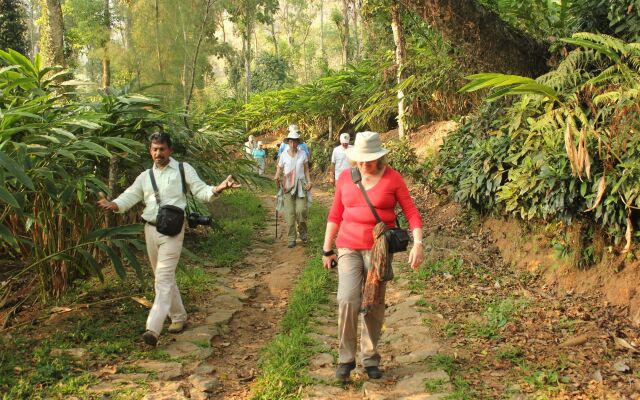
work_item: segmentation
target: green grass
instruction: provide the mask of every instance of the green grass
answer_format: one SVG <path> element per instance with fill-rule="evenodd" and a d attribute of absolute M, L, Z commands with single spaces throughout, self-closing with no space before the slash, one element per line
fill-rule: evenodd
<path fill-rule="evenodd" d="M 437 393 L 442 391 L 444 385 L 445 385 L 446 381 L 442 379 L 425 379 L 424 383 L 425 391 L 428 393 Z"/>
<path fill-rule="evenodd" d="M 281 331 L 267 347 L 262 351 L 259 361 L 261 373 L 253 389 L 252 399 L 288 399 L 299 398 L 298 390 L 300 386 L 309 383 L 310 379 L 306 375 L 306 369 L 309 358 L 318 351 L 317 346 L 306 334 L 312 330 L 313 317 L 319 313 L 315 312 L 328 302 L 328 297 L 331 285 L 331 276 L 323 268 L 320 254 L 315 252 L 306 265 L 298 280 L 289 300 L 289 305 L 281 324 Z M 314 249 L 320 248 L 323 238 L 324 226 L 326 222 L 326 211 L 315 205 L 311 207 L 308 221 L 310 234 L 308 249 Z"/>
<path fill-rule="evenodd" d="M 483 315 L 486 321 L 487 322 L 469 324 L 467 328 L 472 335 L 485 338 L 493 338 L 498 337 L 499 333 L 510 320 L 517 316 L 526 306 L 526 302 L 523 300 L 517 300 L 512 298 L 508 298 L 489 305 Z"/>

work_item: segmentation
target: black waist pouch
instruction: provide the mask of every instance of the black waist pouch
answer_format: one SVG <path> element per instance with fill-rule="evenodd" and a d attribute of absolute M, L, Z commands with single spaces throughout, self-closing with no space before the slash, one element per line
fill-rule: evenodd
<path fill-rule="evenodd" d="M 387 241 L 388 245 L 388 249 L 389 253 L 395 253 L 403 251 L 407 249 L 410 238 L 407 229 L 397 228 L 390 228 L 385 231 L 385 237 Z"/>
<path fill-rule="evenodd" d="M 171 205 L 165 205 L 160 207 L 156 219 L 156 230 L 160 233 L 169 236 L 174 236 L 182 231 L 184 222 L 184 210 L 179 207 Z"/>

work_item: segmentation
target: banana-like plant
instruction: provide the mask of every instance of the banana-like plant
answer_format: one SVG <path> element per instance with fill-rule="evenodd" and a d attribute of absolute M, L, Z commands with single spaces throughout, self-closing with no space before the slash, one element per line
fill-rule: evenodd
<path fill-rule="evenodd" d="M 68 72 L 55 68 L 41 68 L 39 56 L 32 62 L 16 51 L 0 51 L 0 59 L 6 66 L 0 69 L 0 253 L 20 261 L 21 265 L 3 285 L 4 294 L 24 274 L 35 272 L 43 296 L 61 296 L 72 280 L 80 276 L 95 275 L 103 279 L 104 260 L 109 260 L 122 278 L 126 274 L 124 264 L 129 263 L 140 277 L 141 268 L 133 252 L 134 248 L 144 248 L 137 238 L 142 226 L 136 225 L 103 229 L 104 216 L 95 206 L 98 191 L 107 191 L 107 187 L 100 178 L 106 174 L 98 166 L 108 164 L 107 160 L 116 152 L 126 159 L 135 159 L 144 148 L 138 141 L 120 136 L 101 135 L 101 131 L 112 125 L 108 118 L 114 114 L 97 112 L 95 103 L 83 102 L 60 81 Z"/>

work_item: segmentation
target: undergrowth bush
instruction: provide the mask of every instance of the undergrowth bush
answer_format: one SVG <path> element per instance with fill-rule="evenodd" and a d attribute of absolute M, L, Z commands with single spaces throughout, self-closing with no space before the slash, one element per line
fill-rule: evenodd
<path fill-rule="evenodd" d="M 519 77 L 496 74 L 481 74 L 469 77 L 472 81 L 465 90 L 495 87 L 490 99 L 495 100 L 506 94 L 521 94 L 511 104 L 502 100 L 484 105 L 477 115 L 470 118 L 445 140 L 441 153 L 443 182 L 453 186 L 455 200 L 485 212 L 504 213 L 527 220 L 559 220 L 569 223 L 577 219 L 600 224 L 605 232 L 617 245 L 626 237 L 625 251 L 629 250 L 635 223 L 636 208 L 640 206 L 640 106 L 640 43 L 628 43 L 603 35 L 581 33 L 563 41 L 576 47 L 554 70 L 534 81 Z"/>

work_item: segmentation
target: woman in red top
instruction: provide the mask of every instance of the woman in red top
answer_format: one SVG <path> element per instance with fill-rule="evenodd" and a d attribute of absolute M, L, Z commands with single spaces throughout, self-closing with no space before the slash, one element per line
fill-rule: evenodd
<path fill-rule="evenodd" d="M 323 247 L 323 264 L 328 270 L 337 260 L 338 270 L 338 289 L 337 298 L 339 306 L 339 363 L 336 373 L 336 378 L 346 380 L 355 366 L 358 316 L 361 310 L 362 294 L 368 271 L 371 265 L 371 250 L 374 243 L 372 231 L 377 222 L 360 189 L 352 180 L 350 170 L 345 170 L 338 178 L 335 196 L 328 218 Z M 402 176 L 385 163 L 384 156 L 389 151 L 381 147 L 379 134 L 374 132 L 361 132 L 356 135 L 354 146 L 347 151 L 347 155 L 351 161 L 355 162 L 362 176 L 362 183 L 372 204 L 383 222 L 390 227 L 395 226 L 395 206 L 399 203 L 408 221 L 413 234 L 414 244 L 409 255 L 409 264 L 415 270 L 423 260 L 422 239 L 423 235 L 421 218 Z M 384 318 L 384 301 L 367 310 L 363 317 L 361 340 L 362 364 L 370 379 L 378 379 L 383 375 L 379 368 L 380 356 L 376 350 Z M 332 249 L 334 239 L 338 250 L 337 256 Z"/>

